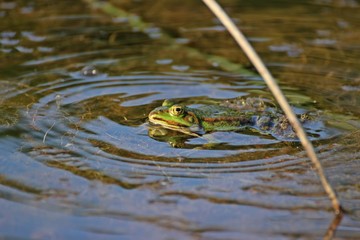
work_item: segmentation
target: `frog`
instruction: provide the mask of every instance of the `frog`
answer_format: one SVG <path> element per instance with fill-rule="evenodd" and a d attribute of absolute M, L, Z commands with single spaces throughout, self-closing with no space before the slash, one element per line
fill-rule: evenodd
<path fill-rule="evenodd" d="M 278 139 L 296 140 L 296 135 L 291 125 L 285 115 L 276 107 L 266 105 L 265 101 L 249 98 L 234 106 L 234 104 L 229 102 L 226 104 L 203 104 L 199 106 L 192 106 L 176 103 L 170 100 L 164 100 L 161 106 L 156 108 L 149 113 L 148 118 L 151 124 L 159 125 L 164 128 L 184 133 L 190 136 L 197 137 L 201 136 L 207 133 L 218 131 L 234 131 L 251 130 L 263 134 L 270 135 Z M 301 122 L 309 121 L 309 117 L 301 117 Z"/>

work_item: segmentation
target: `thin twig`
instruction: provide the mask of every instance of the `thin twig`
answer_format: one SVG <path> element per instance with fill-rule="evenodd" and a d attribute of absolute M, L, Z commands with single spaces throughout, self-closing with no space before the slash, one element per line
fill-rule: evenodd
<path fill-rule="evenodd" d="M 269 71 L 245 37 L 228 16 L 215 0 L 202 0 L 210 9 L 212 11 L 233 37 L 239 46 L 241 47 L 264 80 L 287 117 L 294 129 L 299 139 L 316 169 L 323 187 L 331 201 L 335 214 L 342 214 L 342 209 L 340 203 L 335 193 L 324 174 L 322 166 L 318 159 L 313 147 L 299 121 L 290 106 L 282 92 Z"/>
<path fill-rule="evenodd" d="M 54 120 L 54 122 L 50 128 L 46 131 L 43 137 L 43 143 L 45 143 L 46 138 L 48 134 L 54 126 L 56 122 Z"/>

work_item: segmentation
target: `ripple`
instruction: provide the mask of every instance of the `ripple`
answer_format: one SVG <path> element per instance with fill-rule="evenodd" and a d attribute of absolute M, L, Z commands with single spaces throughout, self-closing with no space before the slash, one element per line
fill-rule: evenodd
<path fill-rule="evenodd" d="M 39 84 L 27 93 L 39 99 L 31 107 L 27 113 L 29 124 L 36 130 L 28 133 L 34 141 L 26 149 L 34 159 L 68 171 L 86 171 L 80 175 L 97 173 L 106 174 L 98 179 L 108 178 L 115 182 L 119 180 L 138 185 L 157 182 L 164 178 L 206 178 L 214 174 L 227 174 L 261 172 L 280 169 L 295 169 L 307 160 L 297 155 L 296 143 L 285 143 L 270 137 L 252 133 L 228 132 L 214 132 L 207 137 L 218 139 L 210 149 L 203 148 L 209 141 L 203 138 L 185 139 L 185 148 L 172 148 L 168 142 L 150 138 L 148 134 L 149 127 L 146 123 L 147 114 L 165 98 L 193 99 L 199 101 L 204 101 L 203 96 L 212 101 L 211 97 L 228 96 L 239 96 L 238 90 L 258 88 L 258 79 L 254 78 L 245 79 L 241 82 L 237 81 L 238 76 L 219 72 L 192 72 L 180 75 L 169 72 L 162 74 L 153 75 L 144 73 L 118 76 L 110 76 L 104 73 L 85 75 L 83 69 L 75 72 L 62 73 L 52 81 Z M 214 85 L 214 76 L 218 84 Z M 189 87 L 193 88 L 191 92 L 187 91 Z M 91 71 L 98 68 L 90 67 Z"/>
<path fill-rule="evenodd" d="M 12 46 L 16 45 L 21 41 L 17 39 L 13 39 L 3 38 L 4 39 L 0 39 L 0 43 L 5 46 Z"/>
<path fill-rule="evenodd" d="M 41 42 L 45 40 L 47 38 L 44 36 L 38 36 L 36 35 L 32 32 L 27 31 L 23 31 L 22 33 L 21 31 L 21 35 L 24 37 L 25 37 L 31 41 L 36 42 Z"/>

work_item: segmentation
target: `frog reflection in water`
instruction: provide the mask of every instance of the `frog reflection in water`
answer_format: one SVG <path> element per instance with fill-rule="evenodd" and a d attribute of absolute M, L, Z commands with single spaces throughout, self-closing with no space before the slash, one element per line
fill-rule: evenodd
<path fill-rule="evenodd" d="M 219 131 L 231 131 L 249 129 L 254 130 L 262 134 L 266 134 L 282 140 L 296 140 L 296 136 L 290 124 L 285 116 L 275 107 L 270 107 L 265 105 L 264 101 L 258 98 L 248 98 L 239 102 L 239 99 L 235 104 L 228 101 L 223 104 L 217 105 L 204 105 L 197 107 L 190 107 L 174 103 L 168 100 L 164 101 L 161 107 L 155 108 L 149 115 L 149 121 L 154 124 L 159 125 L 165 128 L 181 132 L 193 136 L 200 136 L 208 132 Z M 307 122 L 308 116 L 306 113 L 301 116 L 301 122 Z"/>

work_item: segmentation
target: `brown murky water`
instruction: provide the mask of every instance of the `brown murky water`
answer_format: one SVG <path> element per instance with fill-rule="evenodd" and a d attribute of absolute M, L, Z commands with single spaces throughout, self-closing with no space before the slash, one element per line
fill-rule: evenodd
<path fill-rule="evenodd" d="M 0 2 L 0 138 L 0 238 L 9 239 L 283 239 L 320 239 L 325 235 L 333 217 L 330 204 L 309 161 L 299 144 L 284 142 L 262 134 L 243 132 L 217 132 L 209 134 L 217 140 L 212 148 L 202 148 L 208 142 L 202 138 L 192 138 L 176 133 L 158 136 L 147 122 L 147 114 L 165 99 L 170 98 L 191 104 L 242 97 L 271 97 L 262 81 L 221 25 L 200 1 L 44 1 L 7 1 Z M 314 143 L 326 173 L 347 211 L 334 236 L 339 239 L 360 239 L 360 151 L 359 136 L 360 93 L 360 44 L 360 3 L 355 0 L 273 1 L 229 1 L 221 2 L 261 55 L 297 111 L 316 111 L 321 115 L 326 128 Z M 170 147 L 173 142 L 182 142 L 183 148 Z"/>

